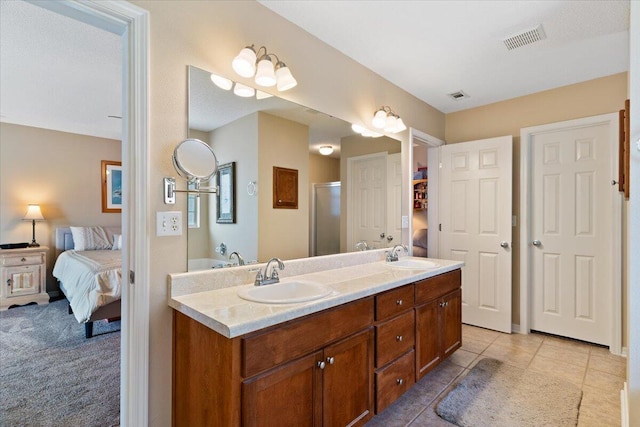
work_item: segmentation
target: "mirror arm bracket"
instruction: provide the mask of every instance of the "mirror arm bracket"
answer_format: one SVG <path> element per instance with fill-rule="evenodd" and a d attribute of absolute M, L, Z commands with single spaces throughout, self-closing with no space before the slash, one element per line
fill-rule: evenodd
<path fill-rule="evenodd" d="M 204 189 L 180 190 L 176 189 L 176 182 L 175 178 L 171 177 L 163 177 L 164 204 L 176 204 L 176 193 L 204 194 L 218 194 L 218 187 L 205 187 Z"/>

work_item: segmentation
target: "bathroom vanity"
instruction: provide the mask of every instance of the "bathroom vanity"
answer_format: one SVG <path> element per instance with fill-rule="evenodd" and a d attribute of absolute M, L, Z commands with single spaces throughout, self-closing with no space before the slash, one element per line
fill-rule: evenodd
<path fill-rule="evenodd" d="M 396 268 L 382 261 L 312 272 L 293 277 L 325 284 L 333 289 L 333 294 L 318 300 L 293 304 L 264 304 L 242 300 L 236 295 L 244 285 L 191 293 L 172 293 L 169 304 L 174 310 L 173 341 L 173 425 L 276 426 L 333 426 L 362 425 L 393 402 L 461 345 L 461 262 L 435 260 L 439 266 L 430 269 Z M 191 278 L 187 273 L 172 278 L 172 283 Z"/>

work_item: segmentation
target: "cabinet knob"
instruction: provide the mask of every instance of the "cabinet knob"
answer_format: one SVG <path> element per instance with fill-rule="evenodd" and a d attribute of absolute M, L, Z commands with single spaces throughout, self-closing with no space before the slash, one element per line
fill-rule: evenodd
<path fill-rule="evenodd" d="M 439 305 L 440 307 L 444 307 L 445 305 L 445 303 L 444 302 L 440 302 Z"/>
<path fill-rule="evenodd" d="M 402 299 L 398 299 L 396 302 L 396 303 L 398 306 L 402 306 L 403 305 L 403 301 Z"/>
<path fill-rule="evenodd" d="M 403 337 L 402 335 L 398 335 L 397 334 L 396 339 L 398 342 L 402 342 L 403 341 Z"/>
<path fill-rule="evenodd" d="M 7 282 L 7 286 L 11 286 L 12 284 L 12 279 L 8 279 Z"/>
<path fill-rule="evenodd" d="M 326 365 L 324 361 L 321 361 L 317 362 L 317 364 L 318 368 L 323 369 L 324 369 Z"/>
<path fill-rule="evenodd" d="M 21 257 L 21 262 L 25 262 L 26 260 L 27 259 L 23 257 L 22 259 Z"/>
<path fill-rule="evenodd" d="M 396 381 L 397 384 L 399 385 L 403 385 L 404 381 L 402 378 L 398 378 Z"/>
<path fill-rule="evenodd" d="M 327 357 L 326 361 L 331 365 L 332 365 L 336 362 L 335 361 L 334 357 Z"/>

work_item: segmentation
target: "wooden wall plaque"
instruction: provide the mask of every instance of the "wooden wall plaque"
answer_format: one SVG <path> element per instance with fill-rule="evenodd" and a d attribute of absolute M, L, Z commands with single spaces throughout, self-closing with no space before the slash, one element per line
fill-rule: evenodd
<path fill-rule="evenodd" d="M 273 166 L 273 209 L 298 209 L 298 170 L 278 167 Z"/>

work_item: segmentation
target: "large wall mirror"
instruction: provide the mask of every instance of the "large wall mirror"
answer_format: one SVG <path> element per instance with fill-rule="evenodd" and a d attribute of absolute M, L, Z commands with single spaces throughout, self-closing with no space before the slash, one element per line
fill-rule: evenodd
<path fill-rule="evenodd" d="M 189 66 L 189 138 L 197 138 L 212 146 L 220 164 L 235 164 L 232 187 L 235 204 L 235 223 L 221 223 L 217 221 L 217 197 L 188 195 L 188 267 L 190 271 L 228 265 L 230 254 L 237 251 L 245 262 L 265 262 L 272 257 L 291 259 L 392 246 L 401 241 L 401 142 L 388 137 L 368 138 L 355 133 L 348 122 L 274 96 L 242 97 L 235 94 L 233 89 L 225 91 L 213 83 L 209 72 Z M 274 171 L 282 170 L 297 171 L 289 175 L 297 178 L 297 205 L 283 203 L 279 206 L 273 194 L 284 194 L 291 198 L 290 177 L 275 183 L 285 188 L 274 187 Z M 334 151 L 329 155 L 320 155 L 320 146 L 330 146 Z M 232 262 L 236 264 L 240 258 L 234 256 Z M 215 177 L 212 182 L 204 185 L 215 185 Z"/>

